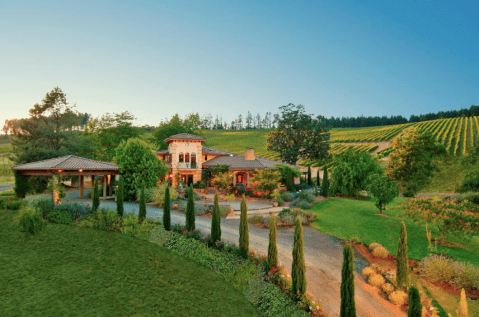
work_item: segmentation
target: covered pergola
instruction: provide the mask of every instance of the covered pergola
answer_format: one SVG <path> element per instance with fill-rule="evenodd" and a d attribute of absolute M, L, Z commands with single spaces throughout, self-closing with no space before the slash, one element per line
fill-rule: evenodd
<path fill-rule="evenodd" d="M 83 199 L 84 193 L 84 176 L 91 176 L 93 181 L 94 176 L 103 176 L 103 199 L 106 199 L 107 183 L 111 185 L 111 180 L 112 176 L 119 175 L 119 166 L 109 162 L 98 161 L 72 155 L 69 155 L 56 158 L 40 161 L 17 165 L 11 168 L 15 171 L 18 171 L 27 176 L 55 176 L 59 175 L 72 176 L 79 176 L 80 190 L 79 197 Z"/>

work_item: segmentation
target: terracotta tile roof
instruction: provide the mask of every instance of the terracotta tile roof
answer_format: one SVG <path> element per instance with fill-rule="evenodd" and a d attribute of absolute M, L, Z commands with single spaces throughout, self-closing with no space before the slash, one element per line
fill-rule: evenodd
<path fill-rule="evenodd" d="M 187 133 L 181 133 L 179 134 L 173 135 L 169 137 L 164 140 L 167 144 L 169 140 L 196 140 L 203 141 L 207 139 L 204 137 Z"/>
<path fill-rule="evenodd" d="M 119 166 L 109 162 L 104 162 L 71 155 L 66 156 L 40 161 L 17 165 L 11 168 L 14 170 L 32 170 L 53 169 L 57 169 L 74 170 L 78 169 L 91 170 L 118 170 Z"/>
<path fill-rule="evenodd" d="M 299 168 L 298 166 L 294 166 L 289 164 L 271 160 L 263 158 L 256 156 L 255 160 L 245 160 L 244 156 L 234 155 L 236 156 L 224 156 L 218 157 L 204 163 L 203 164 L 204 167 L 208 167 L 220 165 L 226 165 L 231 169 L 248 170 L 263 169 L 265 168 L 272 169 L 276 167 L 276 165 L 284 165 L 289 166 L 295 168 Z"/>
<path fill-rule="evenodd" d="M 221 150 L 218 149 L 205 146 L 202 146 L 202 151 L 203 155 L 209 155 L 207 154 L 216 155 L 221 155 L 228 156 L 232 155 L 236 156 L 237 154 Z M 159 150 L 161 151 L 156 151 L 155 154 L 160 155 L 168 154 L 170 152 L 167 150 Z"/>

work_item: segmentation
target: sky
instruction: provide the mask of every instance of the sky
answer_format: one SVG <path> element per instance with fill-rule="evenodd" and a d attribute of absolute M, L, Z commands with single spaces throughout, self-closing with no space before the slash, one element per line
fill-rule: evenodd
<path fill-rule="evenodd" d="M 160 121 L 177 113 L 182 116 L 194 112 L 216 115 L 231 123 L 239 114 L 277 112 L 280 106 L 290 103 L 304 105 L 307 113 L 329 117 L 358 116 L 409 115 L 465 108 L 479 103 L 479 1 L 340 1 L 157 1 L 37 1 L 1 0 L 0 6 L 0 129 L 6 119 L 29 117 L 28 111 L 55 87 L 60 87 L 67 97 L 67 101 L 79 111 L 97 117 L 105 113 L 119 113 L 127 110 L 135 116 L 137 125 L 158 125 Z"/>

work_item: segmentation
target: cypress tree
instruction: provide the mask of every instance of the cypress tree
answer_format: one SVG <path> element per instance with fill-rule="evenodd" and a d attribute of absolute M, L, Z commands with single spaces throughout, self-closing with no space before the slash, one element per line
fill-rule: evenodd
<path fill-rule="evenodd" d="M 312 186 L 311 169 L 311 167 L 309 164 L 308 169 L 307 180 L 307 184 L 310 186 Z"/>
<path fill-rule="evenodd" d="M 211 242 L 213 243 L 221 240 L 221 234 L 220 215 L 220 211 L 218 201 L 218 196 L 216 192 L 215 194 L 214 203 L 212 215 L 211 237 Z"/>
<path fill-rule="evenodd" d="M 340 317 L 356 317 L 356 312 L 354 290 L 354 256 L 352 248 L 350 244 L 347 244 L 343 250 L 343 260 L 342 273 L 341 288 L 340 292 L 341 296 Z"/>
<path fill-rule="evenodd" d="M 140 192 L 140 197 L 139 216 L 139 223 L 142 223 L 146 217 L 146 207 L 145 188 L 145 184 L 143 181 L 142 184 Z"/>
<path fill-rule="evenodd" d="M 287 174 L 286 183 L 287 191 L 293 191 L 293 183 L 292 178 L 293 176 L 291 170 L 288 169 Z"/>
<path fill-rule="evenodd" d="M 194 198 L 194 194 L 192 185 L 190 183 L 190 186 L 188 190 L 188 198 L 186 210 L 186 230 L 191 231 L 195 230 L 195 213 Z"/>
<path fill-rule="evenodd" d="M 462 288 L 461 293 L 459 307 L 457 313 L 458 317 L 469 317 L 467 304 L 465 290 L 463 289 Z"/>
<path fill-rule="evenodd" d="M 408 286 L 409 282 L 408 261 L 407 233 L 405 224 L 406 223 L 402 222 L 400 235 L 398 243 L 397 266 L 396 275 L 397 287 L 400 289 Z"/>
<path fill-rule="evenodd" d="M 247 205 L 246 203 L 244 193 L 242 198 L 241 205 L 240 224 L 239 235 L 239 249 L 240 253 L 243 257 L 247 257 L 248 256 L 249 248 L 249 229 L 247 215 Z"/>
<path fill-rule="evenodd" d="M 323 179 L 322 190 L 322 194 L 324 197 L 328 197 L 329 193 L 329 187 L 328 172 L 327 168 L 324 168 Z"/>
<path fill-rule="evenodd" d="M 29 189 L 29 185 L 27 176 L 22 174 L 20 171 L 16 170 L 14 172 L 15 180 L 15 184 L 14 188 L 15 194 L 18 198 L 25 198 L 26 195 Z"/>
<path fill-rule="evenodd" d="M 95 177 L 93 193 L 92 210 L 94 211 L 98 210 L 100 204 L 99 197 L 98 183 L 98 179 Z"/>
<path fill-rule="evenodd" d="M 123 177 L 120 177 L 118 184 L 118 188 L 116 192 L 116 198 L 117 212 L 120 217 L 122 217 L 124 212 L 124 205 L 123 207 L 124 199 L 124 192 L 123 181 Z"/>
<path fill-rule="evenodd" d="M 272 213 L 271 215 L 270 224 L 268 253 L 267 264 L 269 270 L 273 268 L 278 266 L 278 260 L 277 239 L 277 234 L 276 219 L 274 214 Z"/>
<path fill-rule="evenodd" d="M 163 225 L 165 229 L 169 231 L 171 229 L 171 225 L 170 204 L 170 196 L 169 185 L 168 182 L 165 190 L 165 194 L 163 212 Z"/>
<path fill-rule="evenodd" d="M 408 296 L 409 297 L 408 304 L 409 306 L 408 311 L 408 317 L 422 317 L 422 307 L 419 293 L 418 289 L 414 286 L 409 287 Z"/>
<path fill-rule="evenodd" d="M 317 170 L 316 179 L 316 183 L 317 187 L 320 187 L 320 178 L 319 167 Z"/>
<path fill-rule="evenodd" d="M 304 254 L 304 242 L 303 229 L 300 217 L 298 216 L 295 223 L 294 240 L 293 251 L 292 274 L 292 292 L 294 296 L 298 299 L 305 294 L 306 290 L 306 272 Z"/>

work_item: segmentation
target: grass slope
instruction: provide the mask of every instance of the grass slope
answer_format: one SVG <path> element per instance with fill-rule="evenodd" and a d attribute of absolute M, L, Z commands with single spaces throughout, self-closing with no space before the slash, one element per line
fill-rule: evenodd
<path fill-rule="evenodd" d="M 14 177 L 11 168 L 14 164 L 8 157 L 10 156 L 13 149 L 11 144 L 9 143 L 1 143 L 0 141 L 0 185 L 5 184 L 9 184 L 14 183 Z"/>
<path fill-rule="evenodd" d="M 419 260 L 428 255 L 428 243 L 424 226 L 415 223 L 404 216 L 403 211 L 400 205 L 405 202 L 406 198 L 396 198 L 384 213 L 387 217 L 378 216 L 378 210 L 374 204 L 374 200 L 367 201 L 351 199 L 332 198 L 315 204 L 311 210 L 318 218 L 310 226 L 324 233 L 329 234 L 341 239 L 348 239 L 357 238 L 361 242 L 368 245 L 373 242 L 379 242 L 394 255 L 396 255 L 401 221 L 405 220 L 408 236 L 408 254 L 410 258 Z M 438 245 L 438 252 L 444 251 L 457 260 L 469 262 L 479 266 L 479 239 L 475 239 L 468 242 L 453 238 L 447 238 L 448 241 L 457 245 L 455 248 Z M 437 229 L 430 225 L 434 237 L 439 237 Z"/>
<path fill-rule="evenodd" d="M 60 225 L 49 224 L 46 229 L 34 238 L 26 237 L 12 226 L 14 211 L 0 211 L 0 299 L 0 310 L 3 316 L 129 316 L 134 315 L 149 316 L 153 315 L 170 316 L 260 316 L 254 306 L 238 291 L 215 273 L 185 258 L 180 257 L 157 245 L 111 232 Z"/>

